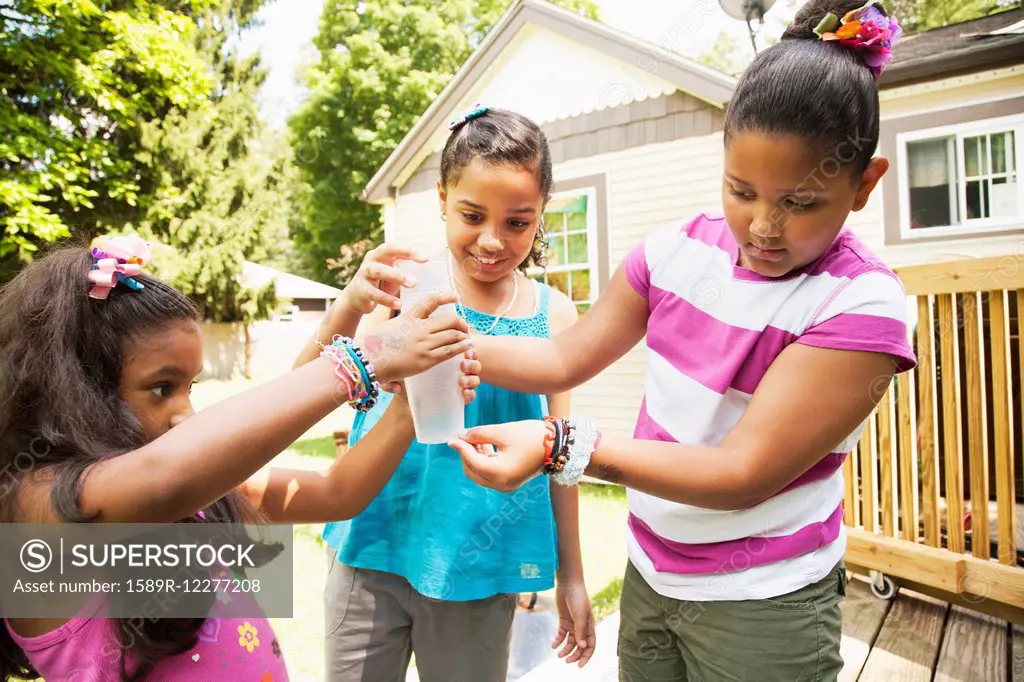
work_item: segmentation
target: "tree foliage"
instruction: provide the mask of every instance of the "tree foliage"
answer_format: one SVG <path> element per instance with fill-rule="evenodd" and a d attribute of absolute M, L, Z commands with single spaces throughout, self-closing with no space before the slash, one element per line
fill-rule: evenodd
<path fill-rule="evenodd" d="M 3 32 L 0 36 L 0 169 L 0 263 L 7 278 L 44 244 L 71 237 L 85 241 L 100 233 L 134 231 L 165 246 L 153 267 L 197 302 L 205 318 L 217 321 L 246 321 L 265 316 L 275 303 L 272 289 L 251 292 L 241 285 L 243 261 L 264 258 L 286 238 L 289 174 L 287 140 L 272 138 L 259 117 L 257 94 L 265 76 L 257 58 L 241 59 L 236 50 L 242 30 L 251 24 L 264 0 L 183 0 L 159 2 L 94 2 L 90 0 L 0 0 Z"/>
<path fill-rule="evenodd" d="M 917 32 L 964 22 L 1020 5 L 1018 0 L 886 0 L 885 6 L 889 12 L 899 18 L 902 26 L 909 32 Z"/>
<path fill-rule="evenodd" d="M 0 254 L 8 271 L 27 259 L 41 244 L 76 234 L 91 236 L 130 221 L 149 189 L 150 179 L 141 174 L 133 161 L 142 123 L 160 119 L 174 108 L 188 109 L 203 101 L 212 85 L 204 62 L 195 45 L 197 27 L 192 17 L 208 9 L 207 0 L 174 3 L 174 7 L 144 1 L 98 3 L 87 0 L 0 0 Z"/>
<path fill-rule="evenodd" d="M 315 43 L 321 57 L 305 76 L 311 94 L 289 123 L 301 183 L 300 216 L 291 234 L 307 260 L 311 275 L 328 283 L 334 279 L 327 266 L 329 259 L 344 280 L 367 247 L 381 238 L 379 209 L 360 200 L 365 185 L 510 5 L 510 0 L 450 0 L 442 3 L 431 0 L 326 0 Z M 563 0 L 556 3 L 596 19 L 596 5 L 590 0 Z"/>
<path fill-rule="evenodd" d="M 201 105 L 188 110 L 174 110 L 162 119 L 143 124 L 137 161 L 154 179 L 150 200 L 137 226 L 144 236 L 173 248 L 176 256 L 163 259 L 162 274 L 198 303 L 204 317 L 213 321 L 250 321 L 267 316 L 277 303 L 272 288 L 261 291 L 246 289 L 241 276 L 245 260 L 265 261 L 286 242 L 289 211 L 289 190 L 292 180 L 287 143 L 282 134 L 273 134 L 260 119 L 257 95 L 266 75 L 257 57 L 243 58 L 225 46 L 240 26 L 227 12 L 230 7 L 220 7 L 212 20 L 204 21 L 198 42 L 214 84 L 208 99 Z"/>

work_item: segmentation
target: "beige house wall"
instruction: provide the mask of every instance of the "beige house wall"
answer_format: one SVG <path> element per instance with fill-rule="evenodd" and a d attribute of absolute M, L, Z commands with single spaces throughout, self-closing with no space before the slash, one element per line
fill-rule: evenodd
<path fill-rule="evenodd" d="M 298 315 L 293 321 L 260 321 L 251 325 L 250 334 L 252 379 L 258 381 L 268 380 L 289 372 L 303 345 L 312 336 L 323 317 L 323 313 Z M 244 377 L 245 351 L 244 326 L 240 323 L 204 323 L 201 328 L 204 356 L 203 379 L 230 380 Z"/>

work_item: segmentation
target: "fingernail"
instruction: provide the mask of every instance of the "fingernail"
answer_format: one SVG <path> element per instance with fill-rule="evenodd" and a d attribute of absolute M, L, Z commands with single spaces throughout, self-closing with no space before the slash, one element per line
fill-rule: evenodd
<path fill-rule="evenodd" d="M 416 285 L 416 281 L 415 279 L 411 277 L 407 277 L 404 281 L 405 286 L 410 287 L 415 287 Z"/>

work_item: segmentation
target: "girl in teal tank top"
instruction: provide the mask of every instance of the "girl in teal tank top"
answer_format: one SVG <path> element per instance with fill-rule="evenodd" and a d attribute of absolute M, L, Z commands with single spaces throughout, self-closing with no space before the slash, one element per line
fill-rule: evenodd
<path fill-rule="evenodd" d="M 553 587 L 557 563 L 557 538 L 547 477 L 538 477 L 510 495 L 476 485 L 465 476 L 459 455 L 445 444 L 431 445 L 414 442 L 388 484 L 361 514 L 349 521 L 327 524 L 323 538 L 338 550 L 337 559 L 350 566 L 399 574 L 421 595 L 439 600 L 468 601 L 505 593 L 544 591 Z M 513 392 L 481 383 L 474 401 L 465 407 L 465 427 L 541 418 L 548 414 L 546 397 Z M 476 330 L 494 328 L 493 335 L 548 337 L 548 287 L 529 280 L 538 303 L 535 313 L 525 318 L 500 318 L 466 308 L 463 314 Z M 371 412 L 357 414 L 348 441 L 354 445 L 375 425 L 391 400 L 387 393 Z"/>
<path fill-rule="evenodd" d="M 387 485 L 359 517 L 327 525 L 324 532 L 331 558 L 324 604 L 327 618 L 327 679 L 333 682 L 402 681 L 412 653 L 421 682 L 497 682 L 506 680 L 512 619 L 517 593 L 544 591 L 558 585 L 556 596 L 568 662 L 585 662 L 593 648 L 593 617 L 583 580 L 579 546 L 576 489 L 551 487 L 547 477 L 538 477 L 510 494 L 483 488 L 466 477 L 459 455 L 450 446 L 413 443 Z M 442 155 L 438 192 L 459 311 L 476 334 L 547 337 L 576 321 L 576 309 L 567 296 L 520 274 L 529 267 L 544 265 L 542 219 L 552 186 L 550 151 L 538 125 L 516 113 L 479 107 L 456 121 Z M 465 427 L 541 418 L 547 414 L 568 414 L 568 395 L 531 395 L 482 384 L 465 410 Z M 349 442 L 358 442 L 377 422 L 391 398 L 384 393 L 380 404 L 368 413 L 356 415 Z M 388 315 L 380 308 L 366 320 L 370 325 Z"/>

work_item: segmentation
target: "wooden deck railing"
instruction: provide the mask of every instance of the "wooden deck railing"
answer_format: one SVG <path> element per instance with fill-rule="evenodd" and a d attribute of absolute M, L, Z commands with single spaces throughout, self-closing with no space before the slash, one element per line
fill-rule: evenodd
<path fill-rule="evenodd" d="M 1004 257 L 957 261 L 902 268 L 897 271 L 917 312 L 915 339 L 919 367 L 896 378 L 871 417 L 858 446 L 845 463 L 846 492 L 845 522 L 848 527 L 847 563 L 854 569 L 879 571 L 905 586 L 1024 625 L 1024 574 L 1017 541 L 1017 504 L 1024 501 L 1019 482 L 1021 471 L 1022 382 L 1024 318 L 1024 252 Z"/>

